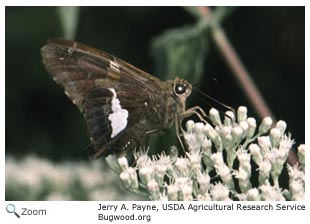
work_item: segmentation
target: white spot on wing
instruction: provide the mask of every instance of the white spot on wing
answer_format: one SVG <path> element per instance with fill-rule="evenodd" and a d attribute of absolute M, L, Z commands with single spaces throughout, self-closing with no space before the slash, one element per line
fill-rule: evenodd
<path fill-rule="evenodd" d="M 120 67 L 116 62 L 112 61 L 110 61 L 110 68 L 117 72 L 120 72 Z"/>
<path fill-rule="evenodd" d="M 111 138 L 115 137 L 118 134 L 123 130 L 126 128 L 127 124 L 128 112 L 127 110 L 122 108 L 120 104 L 120 102 L 114 89 L 113 88 L 109 88 L 109 89 L 113 94 L 113 98 L 111 102 L 112 108 L 112 112 L 109 116 L 108 118 L 111 122 L 112 129 Z"/>

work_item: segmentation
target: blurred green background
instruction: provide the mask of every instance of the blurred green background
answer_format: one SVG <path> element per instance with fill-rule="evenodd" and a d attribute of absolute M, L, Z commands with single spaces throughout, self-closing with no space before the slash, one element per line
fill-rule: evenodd
<path fill-rule="evenodd" d="M 143 70 L 159 77 L 163 80 L 167 79 L 166 71 L 177 73 L 169 76 L 182 75 L 177 72 L 189 73 L 193 68 L 193 75 L 188 79 L 199 84 L 202 91 L 219 100 L 233 107 L 243 105 L 248 106 L 250 116 L 257 117 L 219 52 L 214 42 L 207 31 L 200 33 L 197 27 L 197 19 L 185 9 L 181 7 L 82 7 L 77 11 L 72 10 L 78 16 L 64 29 L 62 21 L 67 21 L 66 16 L 70 16 L 72 8 L 42 7 L 6 7 L 6 36 L 5 63 L 6 67 L 5 82 L 6 115 L 5 138 L 6 155 L 13 155 L 17 157 L 33 154 L 56 161 L 63 160 L 84 160 L 88 158 L 83 152 L 90 142 L 82 115 L 64 94 L 62 89 L 52 80 L 45 70 L 41 62 L 40 49 L 50 37 L 63 37 L 65 32 L 74 32 L 74 22 L 76 26 L 75 40 L 111 53 Z M 228 14 L 222 22 L 223 27 L 276 117 L 285 120 L 288 124 L 288 129 L 298 144 L 305 143 L 305 7 L 239 7 L 232 10 L 227 10 Z M 180 42 L 176 48 L 184 55 L 179 67 L 174 64 L 174 69 L 167 65 L 169 54 L 162 49 L 170 38 Z M 200 105 L 200 101 L 193 96 L 191 104 Z M 189 48 L 182 51 L 184 44 L 188 44 Z M 186 60 L 189 66 L 183 68 Z M 197 76 L 202 73 L 201 82 Z M 193 65 L 198 60 L 199 65 Z M 194 41 L 187 42 L 188 38 Z"/>

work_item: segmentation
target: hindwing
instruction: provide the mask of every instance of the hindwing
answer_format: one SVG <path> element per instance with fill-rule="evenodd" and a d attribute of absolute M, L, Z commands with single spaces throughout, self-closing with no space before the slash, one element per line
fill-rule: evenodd
<path fill-rule="evenodd" d="M 121 153 L 141 145 L 144 141 L 146 132 L 152 127 L 152 123 L 149 123 L 151 117 L 152 111 L 146 106 L 150 100 L 147 96 L 147 94 L 143 94 L 143 90 L 137 88 L 133 88 L 128 92 L 128 86 L 124 84 L 117 84 L 116 86 L 104 87 L 96 87 L 87 92 L 83 106 L 83 112 L 87 125 L 88 131 L 91 137 L 92 147 L 91 156 L 95 158 L 102 154 L 108 154 L 112 152 L 117 153 Z"/>

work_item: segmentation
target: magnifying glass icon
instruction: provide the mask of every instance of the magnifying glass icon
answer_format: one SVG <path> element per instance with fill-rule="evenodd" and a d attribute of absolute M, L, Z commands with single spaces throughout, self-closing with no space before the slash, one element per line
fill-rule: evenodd
<path fill-rule="evenodd" d="M 16 217 L 20 218 L 20 215 L 15 212 L 15 205 L 11 204 L 8 204 L 6 207 L 6 211 L 9 213 L 14 213 Z"/>

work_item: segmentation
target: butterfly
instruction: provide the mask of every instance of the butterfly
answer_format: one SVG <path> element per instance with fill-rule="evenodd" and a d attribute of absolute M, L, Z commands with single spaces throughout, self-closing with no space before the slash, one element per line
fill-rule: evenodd
<path fill-rule="evenodd" d="M 175 124 L 177 136 L 183 148 L 184 148 L 181 137 L 184 132 L 182 125 L 182 120 L 194 114 L 204 121 L 205 112 L 198 106 L 186 109 L 186 100 L 191 93 L 192 89 L 192 85 L 185 80 L 177 77 L 174 80 L 162 81 L 155 77 L 114 56 L 107 53 L 71 40 L 57 39 L 51 39 L 41 49 L 42 61 L 47 71 L 58 84 L 64 88 L 65 93 L 79 109 L 85 118 L 91 144 L 90 158 L 97 158 L 111 154 L 126 154 L 127 152 L 144 145 L 147 137 L 151 134 L 170 128 Z"/>

